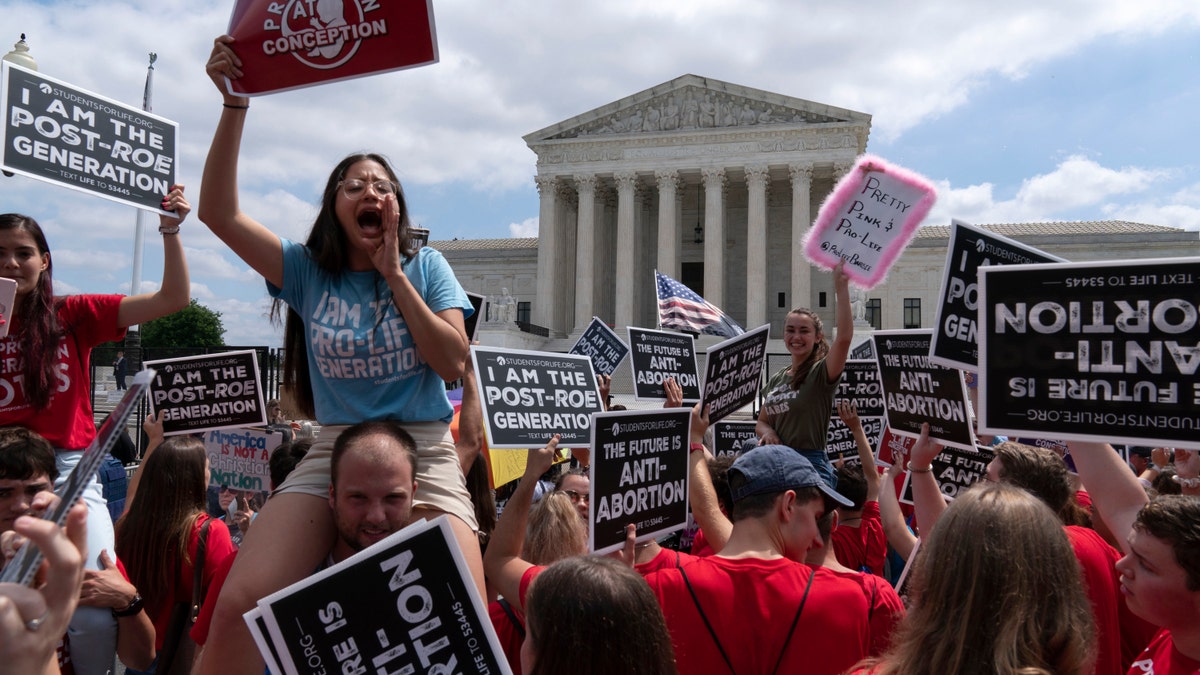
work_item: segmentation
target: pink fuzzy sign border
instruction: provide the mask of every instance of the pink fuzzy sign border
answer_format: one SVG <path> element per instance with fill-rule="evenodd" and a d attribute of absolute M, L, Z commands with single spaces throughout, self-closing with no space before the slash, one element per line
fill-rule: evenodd
<path fill-rule="evenodd" d="M 932 183 L 923 176 L 870 155 L 862 155 L 826 198 L 805 240 L 804 253 L 815 265 L 832 270 L 842 258 L 847 261 L 845 271 L 857 285 L 869 290 L 883 281 L 894 262 L 905 249 L 936 200 L 936 191 Z"/>

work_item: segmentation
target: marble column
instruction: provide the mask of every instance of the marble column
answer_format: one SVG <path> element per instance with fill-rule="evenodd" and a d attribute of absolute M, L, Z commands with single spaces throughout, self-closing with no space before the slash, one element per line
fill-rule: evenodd
<path fill-rule="evenodd" d="M 574 303 L 576 283 L 574 270 L 576 243 L 576 230 L 578 198 L 574 187 L 565 181 L 559 181 L 558 186 L 558 242 L 557 246 L 559 263 L 555 292 L 558 298 L 558 323 L 554 328 L 554 337 L 564 337 L 574 324 Z"/>
<path fill-rule="evenodd" d="M 635 191 L 637 176 L 635 172 L 628 171 L 615 173 L 614 178 L 617 186 L 618 202 L 615 289 L 615 326 L 629 326 L 633 321 L 634 265 L 636 257 L 634 237 Z"/>
<path fill-rule="evenodd" d="M 764 164 L 745 167 L 748 190 L 747 232 L 747 275 L 745 328 L 751 329 L 762 325 L 767 322 L 767 282 L 768 276 L 766 194 L 769 180 L 769 170 Z"/>
<path fill-rule="evenodd" d="M 581 331 L 589 324 L 594 314 L 593 291 L 596 282 L 595 267 L 596 262 L 595 247 L 595 200 L 596 176 L 589 174 L 578 174 L 574 176 L 578 198 L 578 210 L 575 255 L 575 272 L 576 282 L 575 293 L 574 328 Z"/>
<path fill-rule="evenodd" d="M 678 171 L 673 170 L 660 170 L 655 173 L 659 194 L 657 252 L 656 270 L 678 280 L 679 254 L 679 231 L 677 225 L 677 190 L 679 182 Z"/>
<path fill-rule="evenodd" d="M 811 267 L 803 253 L 803 242 L 812 221 L 811 208 L 811 184 L 813 169 L 812 164 L 791 164 L 789 168 L 792 192 L 792 214 L 790 295 L 788 310 L 801 307 L 811 307 Z"/>
<path fill-rule="evenodd" d="M 558 185 L 556 177 L 539 175 L 535 179 L 540 201 L 539 216 L 539 239 L 537 267 L 537 302 L 534 308 L 532 323 L 554 330 L 560 321 L 556 292 L 559 287 L 557 272 L 559 259 L 556 248 L 558 223 L 556 217 L 558 211 L 557 196 Z"/>
<path fill-rule="evenodd" d="M 725 220 L 723 191 L 727 180 L 725 170 L 718 167 L 710 167 L 702 170 L 705 195 L 704 252 L 704 299 L 719 308 L 723 303 L 724 279 L 725 273 L 724 260 L 725 238 L 724 230 Z"/>

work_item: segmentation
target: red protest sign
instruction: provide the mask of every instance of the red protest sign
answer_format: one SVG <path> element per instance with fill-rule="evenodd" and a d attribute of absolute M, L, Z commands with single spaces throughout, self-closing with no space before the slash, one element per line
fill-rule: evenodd
<path fill-rule="evenodd" d="M 261 95 L 435 63 L 438 59 L 431 0 L 237 0 L 231 17 L 228 33 L 235 38 L 234 48 L 242 62 L 243 77 L 226 83 L 231 93 L 243 96 Z"/>

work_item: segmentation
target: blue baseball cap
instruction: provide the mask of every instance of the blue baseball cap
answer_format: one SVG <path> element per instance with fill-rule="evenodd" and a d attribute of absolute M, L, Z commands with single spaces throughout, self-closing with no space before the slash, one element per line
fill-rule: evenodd
<path fill-rule="evenodd" d="M 738 457 L 728 471 L 731 476 L 735 473 L 740 474 L 744 482 L 735 489 L 731 479 L 731 493 L 734 503 L 752 495 L 780 493 L 790 489 L 816 487 L 836 502 L 847 507 L 853 507 L 853 503 L 835 491 L 821 478 L 808 459 L 790 447 L 779 445 L 764 445 L 753 448 Z"/>

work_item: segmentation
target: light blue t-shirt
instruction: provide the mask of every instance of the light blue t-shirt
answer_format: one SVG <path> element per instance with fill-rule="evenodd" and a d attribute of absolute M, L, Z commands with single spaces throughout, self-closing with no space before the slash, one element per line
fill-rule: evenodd
<path fill-rule="evenodd" d="M 446 396 L 444 381 L 423 360 L 382 276 L 374 270 L 331 275 L 321 270 L 303 245 L 283 239 L 284 268 L 282 290 L 267 282 L 269 294 L 285 301 L 305 322 L 307 353 L 317 421 L 323 425 L 353 424 L 366 420 L 393 420 L 404 422 L 451 420 L 454 411 Z M 401 266 L 411 283 L 433 313 L 460 307 L 467 317 L 474 309 L 441 253 L 427 246 Z"/>

